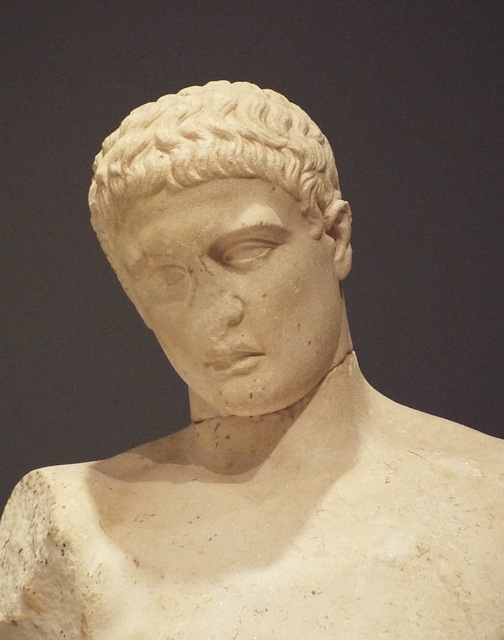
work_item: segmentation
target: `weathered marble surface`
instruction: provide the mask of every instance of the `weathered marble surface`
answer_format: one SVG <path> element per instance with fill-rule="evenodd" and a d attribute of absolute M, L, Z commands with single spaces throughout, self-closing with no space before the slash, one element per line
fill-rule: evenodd
<path fill-rule="evenodd" d="M 278 442 L 259 466 L 229 471 L 226 446 L 240 435 L 240 418 L 212 419 L 104 462 L 45 469 L 33 472 L 17 488 L 1 530 L 10 538 L 3 552 L 2 603 L 14 622 L 3 623 L 1 638 L 106 638 L 110 640 L 164 638 L 336 638 L 446 638 L 502 640 L 504 633 L 503 443 L 464 427 L 399 406 L 375 392 L 364 382 L 352 355 L 326 379 L 311 401 L 279 414 L 273 426 Z M 207 466 L 195 460 L 195 440 L 213 441 L 217 453 Z M 261 429 L 268 420 L 256 418 L 254 428 Z"/>
<path fill-rule="evenodd" d="M 211 640 L 269 638 L 421 639 L 500 640 L 504 639 L 504 442 L 456 424 L 398 405 L 372 389 L 359 371 L 349 332 L 341 284 L 350 269 L 350 209 L 341 196 L 331 150 L 317 127 L 297 108 L 252 86 L 217 83 L 184 95 L 186 113 L 173 96 L 142 108 L 106 143 L 97 163 L 91 198 L 95 228 L 123 286 L 190 389 L 193 423 L 178 433 L 105 461 L 35 470 L 17 485 L 0 525 L 0 639 L 7 640 L 91 639 L 96 640 Z M 263 142 L 249 141 L 260 129 Z M 272 99 L 271 112 L 259 106 Z M 211 98 L 201 107 L 202 93 Z"/>

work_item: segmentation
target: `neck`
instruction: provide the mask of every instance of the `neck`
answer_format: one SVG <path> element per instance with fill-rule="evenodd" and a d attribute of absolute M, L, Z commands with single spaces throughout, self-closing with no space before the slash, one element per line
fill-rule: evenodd
<path fill-rule="evenodd" d="M 349 452 L 355 449 L 360 418 L 367 404 L 367 386 L 359 370 L 355 354 L 351 353 L 344 360 L 334 367 L 312 392 L 288 408 L 269 414 L 248 417 L 238 416 L 214 417 L 193 423 L 187 431 L 187 447 L 192 463 L 219 474 L 236 475 L 254 471 L 266 462 L 273 465 L 286 463 L 299 467 L 309 465 L 317 469 L 329 460 L 333 465 L 336 456 L 349 459 Z"/>

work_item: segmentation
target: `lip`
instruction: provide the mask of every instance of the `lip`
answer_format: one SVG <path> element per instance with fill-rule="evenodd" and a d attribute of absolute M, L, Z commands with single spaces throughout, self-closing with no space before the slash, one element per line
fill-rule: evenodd
<path fill-rule="evenodd" d="M 238 349 L 233 351 L 223 352 L 213 358 L 207 365 L 209 368 L 218 373 L 247 373 L 257 366 L 264 355 L 263 352 Z"/>

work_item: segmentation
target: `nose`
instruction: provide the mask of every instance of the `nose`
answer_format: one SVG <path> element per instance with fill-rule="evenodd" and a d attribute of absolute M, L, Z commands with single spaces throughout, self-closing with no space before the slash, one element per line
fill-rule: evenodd
<path fill-rule="evenodd" d="M 223 292 L 221 303 L 221 309 L 220 309 L 223 322 L 226 327 L 234 327 L 240 324 L 244 315 L 244 302 L 240 297 L 229 292 Z"/>
<path fill-rule="evenodd" d="M 210 261 L 200 258 L 200 265 L 196 272 L 194 295 L 192 301 L 193 307 L 199 317 L 199 323 L 202 331 L 213 340 L 220 340 L 230 328 L 238 326 L 243 320 L 245 309 L 245 303 L 231 282 L 223 282 L 223 274 L 216 270 Z"/>
<path fill-rule="evenodd" d="M 229 330 L 239 325 L 244 317 L 245 306 L 243 300 L 238 296 L 228 291 L 219 290 L 214 292 L 212 301 L 207 300 L 207 304 L 200 311 L 200 315 L 201 331 L 213 341 L 217 342 L 223 339 Z"/>

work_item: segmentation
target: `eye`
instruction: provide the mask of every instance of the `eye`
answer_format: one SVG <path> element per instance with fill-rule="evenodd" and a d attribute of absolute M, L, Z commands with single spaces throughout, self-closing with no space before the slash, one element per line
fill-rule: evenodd
<path fill-rule="evenodd" d="M 163 263 L 161 260 L 149 259 L 149 267 L 140 272 L 137 278 L 137 284 L 141 296 L 145 297 L 154 303 L 164 303 L 173 301 L 182 300 L 187 296 L 189 283 L 187 271 L 184 267 L 178 265 Z"/>
<path fill-rule="evenodd" d="M 168 287 L 176 285 L 182 282 L 186 276 L 186 270 L 180 266 L 174 265 L 163 265 L 156 268 L 158 278 L 162 279 L 163 283 Z"/>
<path fill-rule="evenodd" d="M 264 260 L 266 260 L 270 254 L 278 245 L 278 243 L 263 239 L 258 240 L 246 240 L 238 243 L 223 251 L 222 252 L 220 258 L 221 263 L 233 269 L 244 271 L 254 269 L 260 266 Z"/>

